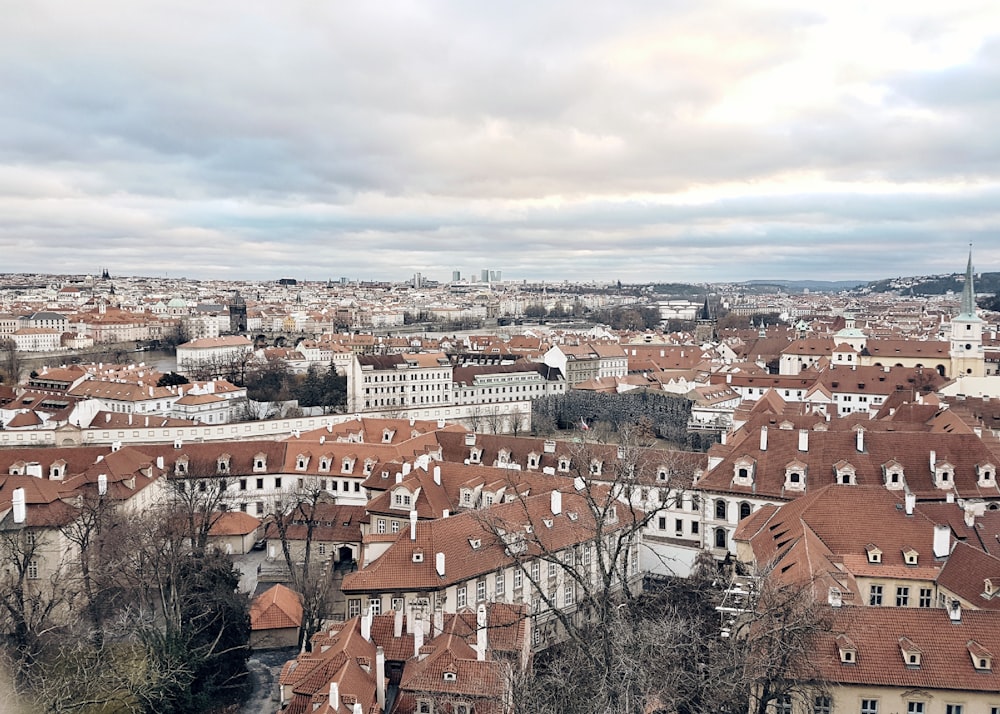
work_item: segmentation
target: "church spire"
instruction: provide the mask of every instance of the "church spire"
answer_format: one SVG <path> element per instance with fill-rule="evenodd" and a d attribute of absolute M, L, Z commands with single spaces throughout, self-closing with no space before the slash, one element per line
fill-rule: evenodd
<path fill-rule="evenodd" d="M 973 269 L 971 247 L 970 249 L 962 296 L 960 316 L 965 317 L 976 317 L 976 312 L 975 293 L 973 279 Z"/>

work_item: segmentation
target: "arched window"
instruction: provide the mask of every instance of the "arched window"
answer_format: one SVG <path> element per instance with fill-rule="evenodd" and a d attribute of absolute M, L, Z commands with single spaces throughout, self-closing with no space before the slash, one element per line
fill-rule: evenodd
<path fill-rule="evenodd" d="M 741 502 L 739 505 L 739 515 L 741 520 L 746 518 L 751 515 L 752 511 L 752 505 L 746 502 Z"/>
<path fill-rule="evenodd" d="M 722 528 L 716 528 L 714 536 L 715 546 L 717 548 L 727 548 L 727 534 L 726 529 Z"/>
<path fill-rule="evenodd" d="M 727 502 L 723 499 L 718 499 L 715 503 L 715 515 L 716 519 L 722 520 L 726 520 L 727 516 Z"/>

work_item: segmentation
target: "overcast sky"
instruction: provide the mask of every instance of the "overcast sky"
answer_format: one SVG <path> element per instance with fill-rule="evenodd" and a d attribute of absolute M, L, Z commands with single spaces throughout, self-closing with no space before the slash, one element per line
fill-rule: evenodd
<path fill-rule="evenodd" d="M 655 0 L 648 2 L 395 2 L 171 0 L 167 2 L 0 0 L 0 272 L 112 273 L 210 278 L 404 279 L 416 271 L 440 280 L 492 267 L 511 279 L 711 281 L 763 278 L 857 279 L 961 271 L 971 241 L 977 271 L 1000 271 L 1000 4 L 996 0 L 784 2 Z"/>

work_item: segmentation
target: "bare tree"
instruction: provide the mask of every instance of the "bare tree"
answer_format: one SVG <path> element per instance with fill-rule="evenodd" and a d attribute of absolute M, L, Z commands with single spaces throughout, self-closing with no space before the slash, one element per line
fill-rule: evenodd
<path fill-rule="evenodd" d="M 314 537 L 321 520 L 321 508 L 334 503 L 317 476 L 302 478 L 299 487 L 275 500 L 270 517 L 269 527 L 278 537 L 292 587 L 299 593 L 303 608 L 303 619 L 298 645 L 311 649 L 311 636 L 321 629 L 328 613 L 333 592 L 333 580 L 329 571 L 332 554 L 318 558 L 314 556 Z"/>
<path fill-rule="evenodd" d="M 0 381 L 6 381 L 15 386 L 19 381 L 22 368 L 22 363 L 21 356 L 14 341 L 10 338 L 0 339 L 0 370 L 2 370 L 4 379 Z"/>

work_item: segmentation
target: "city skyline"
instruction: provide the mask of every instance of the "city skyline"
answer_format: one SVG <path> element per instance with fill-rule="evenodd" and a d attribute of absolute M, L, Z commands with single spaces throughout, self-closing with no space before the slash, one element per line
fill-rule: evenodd
<path fill-rule="evenodd" d="M 98 2 L 80 6 L 43 2 L 6 7 L 0 45 L 0 244 L 3 272 L 89 273 L 108 265 L 113 273 L 230 280 L 278 278 L 406 280 L 415 273 L 438 281 L 495 267 L 513 281 L 721 282 L 766 279 L 862 280 L 953 272 L 972 242 L 977 272 L 1000 266 L 995 207 L 1000 196 L 996 137 L 1000 11 L 987 2 L 846 4 L 805 10 L 793 2 L 721 3 L 680 8 L 640 2 L 618 5 L 555 2 L 492 7 L 449 2 L 354 6 Z"/>

